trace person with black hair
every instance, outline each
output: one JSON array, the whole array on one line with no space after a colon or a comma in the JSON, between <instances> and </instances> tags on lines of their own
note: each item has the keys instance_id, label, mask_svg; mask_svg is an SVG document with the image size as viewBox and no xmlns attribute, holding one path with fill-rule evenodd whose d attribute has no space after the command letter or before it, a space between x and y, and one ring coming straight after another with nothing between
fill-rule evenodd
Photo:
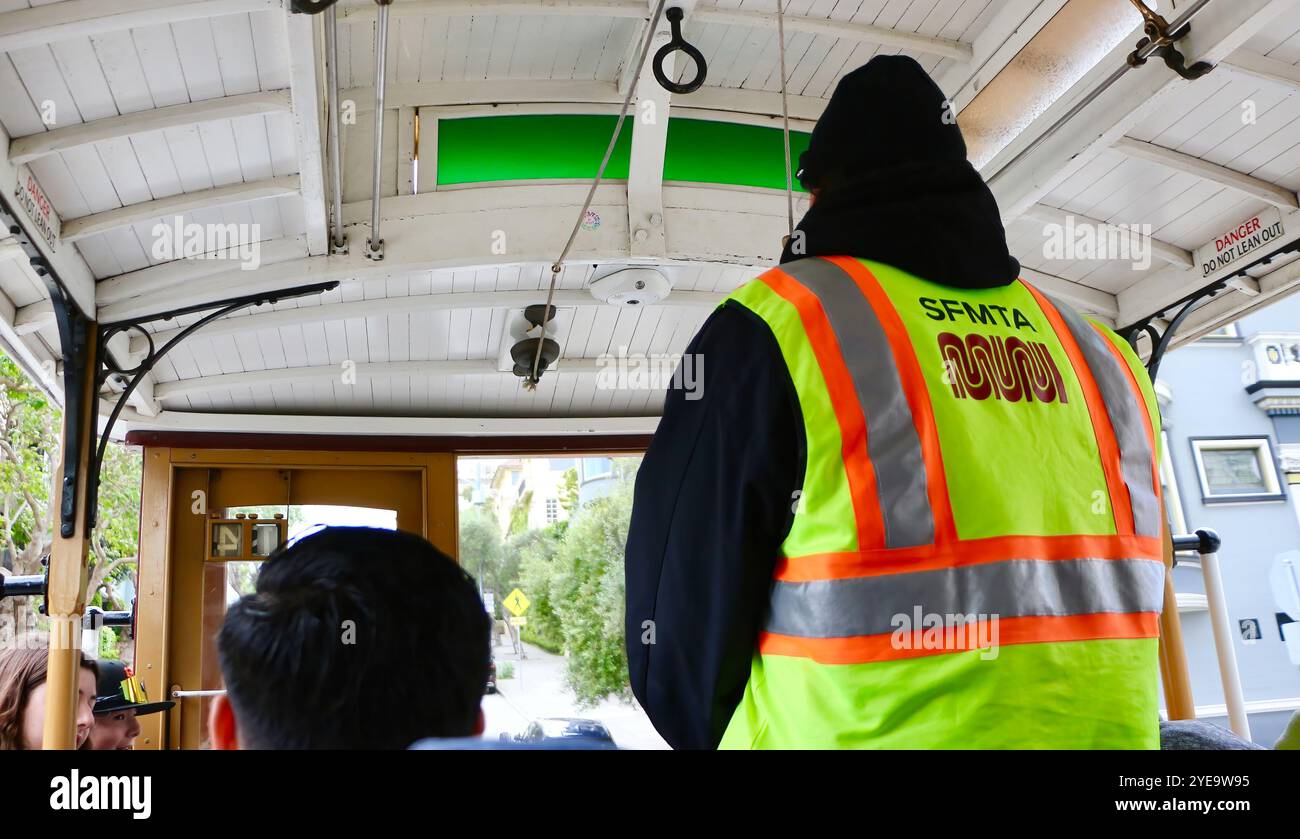
<instances>
[{"instance_id":1,"label":"person with black hair","mask_svg":"<svg viewBox=\"0 0 1300 839\"><path fill-rule=\"evenodd\" d=\"M421 738L455 738L482 734L484 722L480 704L490 665L489 620L472 578L458 564L421 537L404 532L336 527L313 533L276 552L261 568L255 591L229 608L216 643L227 693L213 704L210 731L215 749L405 749Z\"/></svg>"}]
</instances>

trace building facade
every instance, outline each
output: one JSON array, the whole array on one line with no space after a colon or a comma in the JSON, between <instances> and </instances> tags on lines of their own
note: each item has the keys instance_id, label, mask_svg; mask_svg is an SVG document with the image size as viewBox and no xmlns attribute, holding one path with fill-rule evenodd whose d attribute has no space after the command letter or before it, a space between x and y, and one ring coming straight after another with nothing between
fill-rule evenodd
<instances>
[{"instance_id":1,"label":"building facade","mask_svg":"<svg viewBox=\"0 0 1300 839\"><path fill-rule=\"evenodd\" d=\"M1220 560L1234 647L1255 742L1271 746L1300 704L1300 550L1300 368L1300 296L1294 296L1242 318L1239 322L1168 354L1160 369L1156 387L1162 410L1164 456L1161 471L1172 528L1182 533L1211 528L1222 537ZM1226 726L1223 691L1198 555L1180 555L1174 576L1198 716Z\"/></svg>"}]
</instances>

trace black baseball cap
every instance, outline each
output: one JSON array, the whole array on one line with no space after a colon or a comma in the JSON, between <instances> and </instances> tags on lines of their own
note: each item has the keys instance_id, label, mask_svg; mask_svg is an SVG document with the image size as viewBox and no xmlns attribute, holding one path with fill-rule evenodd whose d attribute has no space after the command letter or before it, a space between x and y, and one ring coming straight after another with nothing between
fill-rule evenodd
<instances>
[{"instance_id":1,"label":"black baseball cap","mask_svg":"<svg viewBox=\"0 0 1300 839\"><path fill-rule=\"evenodd\" d=\"M134 710L137 717L170 709L176 704L172 701L148 702L143 683L121 661L102 660L98 662L99 672L96 702L94 709L96 715L105 714L122 710Z\"/></svg>"}]
</instances>

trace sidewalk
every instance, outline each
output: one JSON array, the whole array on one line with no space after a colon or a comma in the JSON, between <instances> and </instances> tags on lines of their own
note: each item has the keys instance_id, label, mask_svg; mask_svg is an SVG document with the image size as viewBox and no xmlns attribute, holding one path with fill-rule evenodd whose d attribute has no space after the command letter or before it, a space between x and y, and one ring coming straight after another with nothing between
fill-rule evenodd
<instances>
[{"instance_id":1,"label":"sidewalk","mask_svg":"<svg viewBox=\"0 0 1300 839\"><path fill-rule=\"evenodd\" d=\"M483 703L486 724L484 736L494 740L503 732L512 735L522 733L531 720L541 717L576 717L599 720L604 723L621 749L668 749L638 705L609 698L586 710L578 708L573 695L565 685L564 677L566 660L525 642L525 658L521 660L508 646L495 647L499 694L485 696ZM507 666L514 666L513 679L500 678Z\"/></svg>"}]
</instances>

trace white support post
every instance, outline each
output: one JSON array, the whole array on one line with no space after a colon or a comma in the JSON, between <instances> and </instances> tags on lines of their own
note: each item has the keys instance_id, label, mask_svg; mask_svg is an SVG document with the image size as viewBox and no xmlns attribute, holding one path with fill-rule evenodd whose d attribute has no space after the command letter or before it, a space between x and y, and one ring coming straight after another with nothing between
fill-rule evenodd
<instances>
[{"instance_id":1,"label":"white support post","mask_svg":"<svg viewBox=\"0 0 1300 839\"><path fill-rule=\"evenodd\" d=\"M1232 628L1222 581L1217 551L1200 553L1206 596L1230 726L1237 735L1247 740L1251 739L1249 723L1236 659Z\"/></svg>"}]
</instances>

